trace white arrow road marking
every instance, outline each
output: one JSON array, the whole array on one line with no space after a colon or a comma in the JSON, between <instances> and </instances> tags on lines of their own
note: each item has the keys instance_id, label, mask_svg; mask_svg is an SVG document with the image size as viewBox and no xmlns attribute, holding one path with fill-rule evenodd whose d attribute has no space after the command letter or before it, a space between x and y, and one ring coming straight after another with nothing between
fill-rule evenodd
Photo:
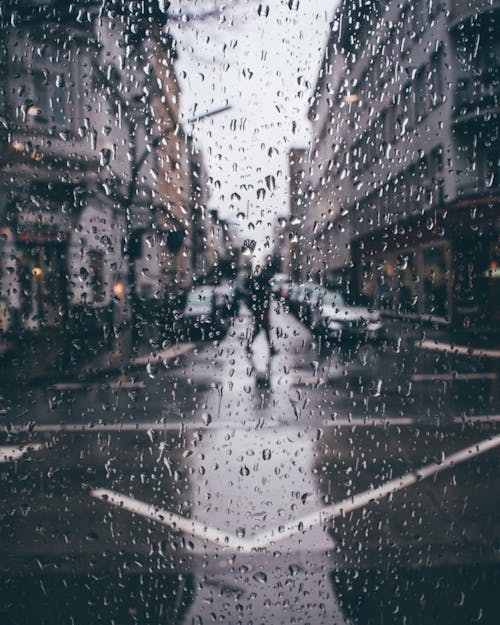
<instances>
[{"instance_id":1,"label":"white arrow road marking","mask_svg":"<svg viewBox=\"0 0 500 625\"><path fill-rule=\"evenodd\" d=\"M248 541L227 534L198 521L191 519L187 519L177 514L162 509L108 489L94 489L89 493L94 497L103 501L109 504L136 514L195 537L206 539L217 544L237 550L249 551Z\"/></svg>"},{"instance_id":2,"label":"white arrow road marking","mask_svg":"<svg viewBox=\"0 0 500 625\"><path fill-rule=\"evenodd\" d=\"M43 449L45 445L39 444L28 444L30 445L10 446L0 446L0 463L4 463L16 461L32 451L37 451Z\"/></svg>"},{"instance_id":3,"label":"white arrow road marking","mask_svg":"<svg viewBox=\"0 0 500 625\"><path fill-rule=\"evenodd\" d=\"M500 358L500 350L492 349L471 348L466 346L454 345L448 343L429 340L423 340L423 341L415 343L415 348L424 349L435 351L443 351L458 354L473 356L495 358Z\"/></svg>"},{"instance_id":4,"label":"white arrow road marking","mask_svg":"<svg viewBox=\"0 0 500 625\"><path fill-rule=\"evenodd\" d=\"M396 492L463 462L467 461L500 445L500 435L498 435L461 450L447 457L440 463L434 463L420 468L415 471L390 481L377 488L360 493L352 497L316 512L305 516L287 525L280 532L275 529L260 534L253 538L251 545L255 548L263 547L272 542L277 542L293 536L311 528L357 509L364 507L373 502Z\"/></svg>"},{"instance_id":5,"label":"white arrow road marking","mask_svg":"<svg viewBox=\"0 0 500 625\"><path fill-rule=\"evenodd\" d=\"M299 429L298 423L279 423L275 421L263 422L251 419L240 423L233 421L214 421L208 426L199 422L187 421L155 422L91 423L60 424L56 423L50 424L10 425L8 430L14 433L33 432L99 432L154 431L160 433L164 431L177 431L226 429L239 430L288 428L295 430ZM381 418L377 417L324 420L313 426L338 428L339 427L357 428L362 427L396 427L417 425L421 426L438 427L429 419L422 419L410 417ZM439 427L443 428L449 425L460 424L470 424L478 422L495 423L500 422L500 414L486 414L445 418L441 416Z\"/></svg>"},{"instance_id":6,"label":"white arrow road marking","mask_svg":"<svg viewBox=\"0 0 500 625\"><path fill-rule=\"evenodd\" d=\"M239 538L195 520L189 519L108 489L95 489L90 492L92 496L109 504L129 511L195 537L205 539L222 546L248 553L305 532L347 513L366 506L375 501L404 489L420 481L471 459L500 445L500 434L454 453L447 457L440 463L432 463L388 482L376 488L360 493L328 507L305 516L286 525L263 532L250 539Z\"/></svg>"}]
</instances>

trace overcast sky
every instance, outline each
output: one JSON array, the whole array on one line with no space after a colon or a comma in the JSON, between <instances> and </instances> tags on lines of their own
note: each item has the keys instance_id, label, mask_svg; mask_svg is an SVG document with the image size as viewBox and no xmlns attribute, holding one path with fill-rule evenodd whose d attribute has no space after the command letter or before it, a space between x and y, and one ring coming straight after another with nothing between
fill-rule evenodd
<instances>
[{"instance_id":1,"label":"overcast sky","mask_svg":"<svg viewBox=\"0 0 500 625\"><path fill-rule=\"evenodd\" d=\"M269 232L276 215L288 215L287 152L290 147L308 145L309 129L306 113L328 35L329 25L337 2L333 0L271 0L267 3L253 0L244 0L233 7L229 1L218 17L208 20L194 20L171 28L177 41L179 57L176 65L182 89L182 110L185 119L227 104L233 106L229 112L196 123L192 131L202 149L212 182L210 206L220 210L221 215L243 225L259 241ZM211 3L177 0L171 4L170 10L200 11Z\"/></svg>"}]
</instances>

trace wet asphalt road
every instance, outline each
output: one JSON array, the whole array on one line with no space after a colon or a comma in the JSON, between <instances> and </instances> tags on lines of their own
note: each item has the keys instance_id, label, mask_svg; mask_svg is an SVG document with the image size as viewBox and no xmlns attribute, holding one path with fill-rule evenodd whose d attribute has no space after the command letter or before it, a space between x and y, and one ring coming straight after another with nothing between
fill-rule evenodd
<instances>
[{"instance_id":1,"label":"wet asphalt road","mask_svg":"<svg viewBox=\"0 0 500 625\"><path fill-rule=\"evenodd\" d=\"M2 623L379 623L496 623L500 605L497 591L500 574L500 428L496 419L495 393L484 361L455 363L392 344L382 347L324 346L289 315L279 310L272 315L279 354L270 361L261 336L250 359L244 349L251 322L244 310L221 342L194 344L184 353L138 371L126 379L110 378L47 388L5 389L0 464L1 535ZM453 382L447 374L451 369L463 375ZM426 378L433 371L442 375L437 381Z\"/></svg>"}]
</instances>

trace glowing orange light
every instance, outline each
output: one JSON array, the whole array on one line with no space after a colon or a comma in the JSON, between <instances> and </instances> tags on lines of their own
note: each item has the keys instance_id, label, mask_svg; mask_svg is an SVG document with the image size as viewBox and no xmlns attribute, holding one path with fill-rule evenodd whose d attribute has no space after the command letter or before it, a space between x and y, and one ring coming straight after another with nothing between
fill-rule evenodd
<instances>
[{"instance_id":1,"label":"glowing orange light","mask_svg":"<svg viewBox=\"0 0 500 625\"><path fill-rule=\"evenodd\" d=\"M120 298L122 298L125 292L124 285L122 281L117 281L113 287L113 291L114 295Z\"/></svg>"},{"instance_id":2,"label":"glowing orange light","mask_svg":"<svg viewBox=\"0 0 500 625\"><path fill-rule=\"evenodd\" d=\"M344 96L344 101L348 103L354 103L359 101L359 95L355 93L350 93Z\"/></svg>"},{"instance_id":3,"label":"glowing orange light","mask_svg":"<svg viewBox=\"0 0 500 625\"><path fill-rule=\"evenodd\" d=\"M32 105L32 106L29 107L27 111L27 115L33 117L39 116L41 113L41 109L38 107Z\"/></svg>"},{"instance_id":4,"label":"glowing orange light","mask_svg":"<svg viewBox=\"0 0 500 625\"><path fill-rule=\"evenodd\" d=\"M43 273L42 269L39 267L35 267L33 270L33 275L38 279L40 279L42 277Z\"/></svg>"}]
</instances>

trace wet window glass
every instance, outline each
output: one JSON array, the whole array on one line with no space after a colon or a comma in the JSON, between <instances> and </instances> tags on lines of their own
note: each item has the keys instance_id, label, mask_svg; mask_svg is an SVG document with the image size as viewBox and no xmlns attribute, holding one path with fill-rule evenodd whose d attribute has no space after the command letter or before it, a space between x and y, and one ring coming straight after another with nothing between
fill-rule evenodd
<instances>
[{"instance_id":1,"label":"wet window glass","mask_svg":"<svg viewBox=\"0 0 500 625\"><path fill-rule=\"evenodd\" d=\"M0 624L179 624L442 625L497 624L500 612L500 162L499 154L500 8L499 0L77 0L5 0L0 3L0 571Z\"/></svg>"}]
</instances>

